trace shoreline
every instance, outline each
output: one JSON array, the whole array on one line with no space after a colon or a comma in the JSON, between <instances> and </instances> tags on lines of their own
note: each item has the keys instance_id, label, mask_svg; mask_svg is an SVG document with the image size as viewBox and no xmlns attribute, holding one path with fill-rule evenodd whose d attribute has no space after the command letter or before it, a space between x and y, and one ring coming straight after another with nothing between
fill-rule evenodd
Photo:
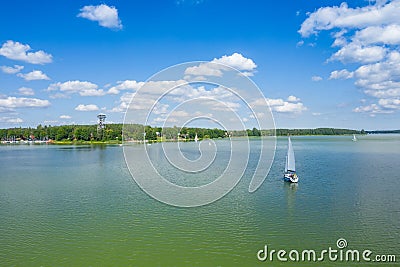
<instances>
[{"instance_id":1,"label":"shoreline","mask_svg":"<svg viewBox=\"0 0 400 267\"><path fill-rule=\"evenodd\" d=\"M92 145L96 146L109 145L117 145L121 146L125 143L132 144L150 144L168 142L194 142L194 139L185 139L181 139L145 140L146 141L141 140L125 141L126 142L113 140L109 141L54 141L1 141L0 146L13 145L36 145L34 146L43 145L53 145L57 146L70 145L74 145L78 146L83 145ZM348 136L352 136L352 134L335 134L337 135L329 134L321 134L317 135L289 135L295 137L326 137L333 136L331 137ZM389 135L397 135L400 133L369 133L367 134L358 134L358 136L366 136ZM272 136L248 136L249 139L257 139L263 137L274 137ZM228 138L209 138L205 139L199 139L199 141L206 140L222 140ZM276 135L275 138L286 137L286 135ZM245 138L245 136L234 136L231 138L241 138Z\"/></svg>"}]
</instances>

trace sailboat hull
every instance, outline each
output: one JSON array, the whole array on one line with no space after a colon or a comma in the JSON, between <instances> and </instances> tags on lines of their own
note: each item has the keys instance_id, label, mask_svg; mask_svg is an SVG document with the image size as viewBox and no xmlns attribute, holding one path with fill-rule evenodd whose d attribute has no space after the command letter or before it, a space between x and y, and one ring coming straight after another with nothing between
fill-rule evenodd
<instances>
[{"instance_id":1,"label":"sailboat hull","mask_svg":"<svg viewBox=\"0 0 400 267\"><path fill-rule=\"evenodd\" d=\"M284 176L284 181L293 183L297 183L298 181L298 177L296 173L285 173Z\"/></svg>"}]
</instances>

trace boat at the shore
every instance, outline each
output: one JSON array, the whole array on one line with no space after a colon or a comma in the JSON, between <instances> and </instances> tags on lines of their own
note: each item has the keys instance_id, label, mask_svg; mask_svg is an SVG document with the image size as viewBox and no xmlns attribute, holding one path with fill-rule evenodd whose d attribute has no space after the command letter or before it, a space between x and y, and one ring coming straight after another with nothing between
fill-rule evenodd
<instances>
[{"instance_id":1,"label":"boat at the shore","mask_svg":"<svg viewBox=\"0 0 400 267\"><path fill-rule=\"evenodd\" d=\"M356 142L357 140L356 136L355 135L354 133L353 136L352 141Z\"/></svg>"}]
</instances>

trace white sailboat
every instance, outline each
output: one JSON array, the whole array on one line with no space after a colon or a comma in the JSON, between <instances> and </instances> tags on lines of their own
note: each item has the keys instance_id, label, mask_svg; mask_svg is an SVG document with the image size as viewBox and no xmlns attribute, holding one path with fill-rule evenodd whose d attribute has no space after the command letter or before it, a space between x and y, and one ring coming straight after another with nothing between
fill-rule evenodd
<instances>
[{"instance_id":1,"label":"white sailboat","mask_svg":"<svg viewBox=\"0 0 400 267\"><path fill-rule=\"evenodd\" d=\"M198 135L196 133L194 141L197 143L198 141Z\"/></svg>"},{"instance_id":2,"label":"white sailboat","mask_svg":"<svg viewBox=\"0 0 400 267\"><path fill-rule=\"evenodd\" d=\"M353 136L352 141L356 142L357 140L356 136L355 135L354 133Z\"/></svg>"},{"instance_id":3,"label":"white sailboat","mask_svg":"<svg viewBox=\"0 0 400 267\"><path fill-rule=\"evenodd\" d=\"M298 177L296 173L295 160L294 150L293 149L290 137L288 137L288 149L286 158L285 171L284 176L284 180L289 182L296 183L298 182Z\"/></svg>"}]
</instances>

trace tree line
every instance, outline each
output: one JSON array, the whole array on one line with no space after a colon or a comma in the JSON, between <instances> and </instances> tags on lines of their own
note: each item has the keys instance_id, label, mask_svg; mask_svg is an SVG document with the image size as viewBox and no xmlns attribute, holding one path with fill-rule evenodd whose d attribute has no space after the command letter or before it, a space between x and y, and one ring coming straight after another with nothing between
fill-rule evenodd
<instances>
[{"instance_id":1,"label":"tree line","mask_svg":"<svg viewBox=\"0 0 400 267\"><path fill-rule=\"evenodd\" d=\"M38 140L71 141L98 141L121 140L122 136L121 132L122 128L122 124L107 124L106 128L97 131L97 125L66 125L58 126L44 125L46 126L39 125L35 128L28 127L23 129L22 127L16 128L0 129L0 140Z\"/></svg>"},{"instance_id":2,"label":"tree line","mask_svg":"<svg viewBox=\"0 0 400 267\"><path fill-rule=\"evenodd\" d=\"M172 140L180 138L187 139L194 139L197 134L199 139L212 138L223 138L233 136L271 136L275 134L278 136L295 135L335 135L366 134L364 130L359 131L357 130L329 128L305 129L290 129L260 130L256 128L240 131L226 131L221 129L195 128L186 127L180 128L175 126L166 128L146 126L135 124L124 125L122 124L107 124L104 129L97 130L97 125L63 125L59 126L43 125L39 125L35 128L28 127L24 128L20 127L16 128L0 129L0 138L2 141L7 140L43 140L66 141L109 141L114 140L121 141L123 136L125 140L158 140L163 139Z\"/></svg>"}]
</instances>

